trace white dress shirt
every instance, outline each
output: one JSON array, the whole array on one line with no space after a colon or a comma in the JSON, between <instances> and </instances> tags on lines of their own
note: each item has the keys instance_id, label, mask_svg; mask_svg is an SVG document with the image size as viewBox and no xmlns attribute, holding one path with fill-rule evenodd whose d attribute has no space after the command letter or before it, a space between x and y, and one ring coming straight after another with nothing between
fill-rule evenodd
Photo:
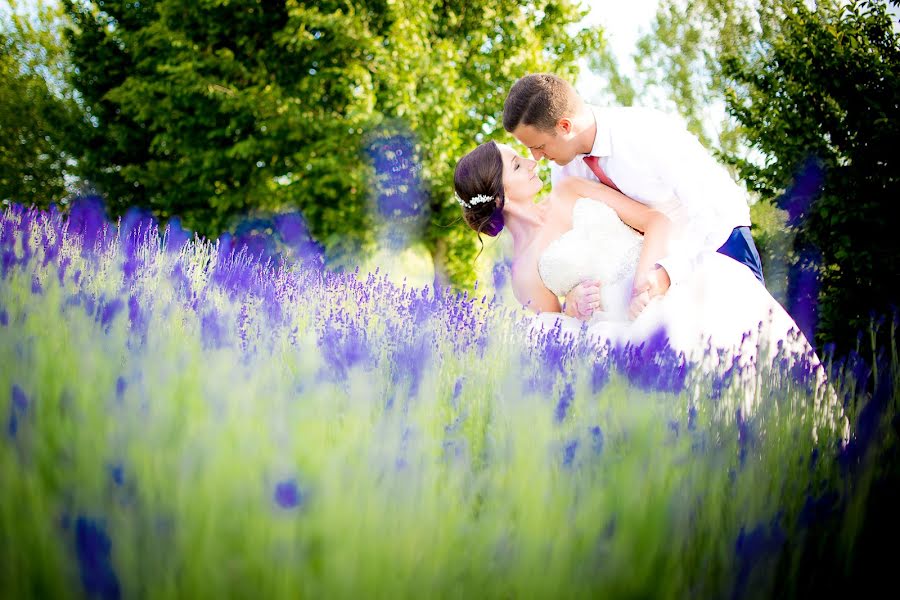
<instances>
[{"instance_id":1,"label":"white dress shirt","mask_svg":"<svg viewBox=\"0 0 900 600\"><path fill-rule=\"evenodd\" d=\"M736 226L750 226L750 214L745 192L692 134L674 118L656 109L632 107L605 108L591 107L596 120L597 132L590 155L599 157L599 166L623 194L664 213L672 219L676 230L669 254L657 263L666 270L674 286L692 270L700 252L708 250L716 251L728 238ZM553 185L566 176L577 176L597 180L580 153L566 166L551 165L551 181Z\"/></svg>"}]
</instances>

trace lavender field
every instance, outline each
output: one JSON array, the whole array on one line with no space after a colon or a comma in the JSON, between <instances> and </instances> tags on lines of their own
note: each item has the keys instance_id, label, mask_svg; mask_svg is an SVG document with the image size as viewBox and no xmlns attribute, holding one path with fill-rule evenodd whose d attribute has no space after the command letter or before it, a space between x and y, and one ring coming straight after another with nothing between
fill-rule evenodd
<instances>
[{"instance_id":1,"label":"lavender field","mask_svg":"<svg viewBox=\"0 0 900 600\"><path fill-rule=\"evenodd\" d=\"M227 237L211 242L134 215L108 223L99 205L83 202L66 214L11 206L0 218L0 414L4 428L0 451L0 594L3 598L594 597L772 597L827 585L861 547L868 502L896 445L900 370L895 348L870 348L837 363L824 355L831 386L823 396L808 362L775 359L750 373L723 359L716 369L698 368L667 349L660 339L638 347L599 347L532 331L520 312L489 298L393 284L383 273L330 271L302 234L302 222L288 215L276 224L280 255Z\"/></svg>"}]
</instances>

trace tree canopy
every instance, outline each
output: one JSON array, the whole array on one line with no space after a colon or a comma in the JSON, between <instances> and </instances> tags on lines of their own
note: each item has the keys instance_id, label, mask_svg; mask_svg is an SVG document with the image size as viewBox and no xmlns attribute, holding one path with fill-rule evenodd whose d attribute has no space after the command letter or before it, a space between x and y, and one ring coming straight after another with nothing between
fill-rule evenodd
<instances>
[{"instance_id":1,"label":"tree canopy","mask_svg":"<svg viewBox=\"0 0 900 600\"><path fill-rule=\"evenodd\" d=\"M767 281L808 334L820 344L835 342L843 352L855 347L857 332L868 329L871 314L882 317L897 307L893 283L900 273L900 239L891 231L897 219L898 175L894 157L900 131L897 120L900 96L900 39L883 2L823 0L811 7L789 0L663 0L651 27L636 48L634 77L627 78L607 51L596 56L591 67L608 75L609 92L622 103L639 102L678 111L694 133L724 161L758 201L752 206L754 236L763 252ZM722 116L710 119L709 108L719 104Z\"/></svg>"},{"instance_id":2,"label":"tree canopy","mask_svg":"<svg viewBox=\"0 0 900 600\"><path fill-rule=\"evenodd\" d=\"M67 63L65 49L57 34L60 14L58 9L40 4L36 8L36 19L29 19L15 13L4 14L0 27L0 201L46 206L65 197L68 185L66 179L72 157L65 149L69 138L76 135L82 120L80 111L65 83L64 76Z\"/></svg>"},{"instance_id":3,"label":"tree canopy","mask_svg":"<svg viewBox=\"0 0 900 600\"><path fill-rule=\"evenodd\" d=\"M896 232L900 186L896 149L900 141L900 38L881 2L858 1L849 3L821 1L813 10L800 3L780 2L771 8L759 43L750 54L731 54L723 62L723 75L730 84L726 98L729 112L735 117L747 142L766 158L761 164L738 156L734 161L745 181L763 197L775 198L789 216L789 225L796 229L797 274L792 278L791 309L797 318L806 315L808 326L816 329L818 342L835 342L846 351L854 347L856 333L868 328L871 313L877 318L897 309L896 279L900 276L900 237Z\"/></svg>"},{"instance_id":4,"label":"tree canopy","mask_svg":"<svg viewBox=\"0 0 900 600\"><path fill-rule=\"evenodd\" d=\"M332 258L356 255L371 245L380 227L378 210L387 195L421 212L418 229L432 253L442 282L465 285L473 282L474 237L459 222L450 186L455 159L485 137L502 130L498 119L507 88L527 71L550 70L573 76L576 59L598 45L598 33L567 31L583 14L570 0L508 1L498 2L382 0L368 2L248 0L180 2L174 0L81 2L65 1L73 25L68 37L75 68L74 82L95 125L81 146L80 171L120 210L135 205L150 207L162 219L178 214L189 228L215 236L245 214L299 209ZM407 168L403 181L376 171L387 164L393 172ZM397 163L383 158L404 149L412 155Z\"/></svg>"}]
</instances>

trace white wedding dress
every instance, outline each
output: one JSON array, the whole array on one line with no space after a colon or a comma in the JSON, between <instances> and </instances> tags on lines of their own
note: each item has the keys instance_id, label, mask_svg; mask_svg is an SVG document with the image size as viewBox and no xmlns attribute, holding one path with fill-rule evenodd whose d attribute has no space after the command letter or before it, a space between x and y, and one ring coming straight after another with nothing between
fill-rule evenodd
<instances>
[{"instance_id":1,"label":"white wedding dress","mask_svg":"<svg viewBox=\"0 0 900 600\"><path fill-rule=\"evenodd\" d=\"M817 428L824 426L838 431L845 444L849 437L849 424L835 390L830 385L818 357L793 319L746 267L733 259L715 252L704 254L688 278L674 283L665 294L652 300L634 321L628 319L631 289L644 237L622 222L615 211L600 201L582 197L577 200L573 212L573 228L551 243L540 256L538 263L539 274L548 288L560 298L585 279L600 279L604 311L596 313L585 323L560 313L543 313L536 316L530 326L540 334L552 333L596 345L598 361L613 347L647 341L664 327L670 347L684 354L684 360L701 368L700 373L720 373L736 365L742 393L735 398L748 416L762 400L764 385L773 382L772 373L765 367L788 368L781 373L808 373L817 414L812 425L813 438L817 439ZM703 386L695 386L696 401L704 395ZM790 371L794 365L805 366L798 371Z\"/></svg>"},{"instance_id":2,"label":"white wedding dress","mask_svg":"<svg viewBox=\"0 0 900 600\"><path fill-rule=\"evenodd\" d=\"M745 266L726 256L711 251L701 256L695 269L685 281L674 282L666 294L653 300L636 320L629 320L628 312L633 281L644 237L622 222L614 210L602 202L587 198L576 200L573 212L573 227L545 249L538 261L539 274L547 288L561 298L584 279L601 280L601 295L604 310L597 312L586 323L559 313L542 313L535 318L532 326L545 332L558 325L561 334L586 335L588 340L612 344L640 343L664 328L673 349L683 352L688 359L700 361L713 349L746 362L755 360L762 349L771 357L781 348L795 356L815 354L792 318Z\"/></svg>"}]
</instances>

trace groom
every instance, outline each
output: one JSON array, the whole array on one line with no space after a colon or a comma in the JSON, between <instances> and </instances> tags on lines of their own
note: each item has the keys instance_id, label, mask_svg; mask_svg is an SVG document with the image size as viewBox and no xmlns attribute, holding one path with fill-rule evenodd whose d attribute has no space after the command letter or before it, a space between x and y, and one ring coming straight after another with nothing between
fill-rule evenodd
<instances>
[{"instance_id":1,"label":"groom","mask_svg":"<svg viewBox=\"0 0 900 600\"><path fill-rule=\"evenodd\" d=\"M764 283L760 258L750 233L750 214L744 192L692 134L670 117L659 111L642 108L601 108L587 105L569 83L553 74L531 74L516 80L504 102L503 127L529 149L536 160L546 157L555 164L551 166L551 183L555 186L563 177L574 176L595 179L633 199L664 212L683 230L686 246L659 261L650 282L636 282L634 293L646 303L652 294L664 292L670 283L676 285L691 269L701 250L715 250L746 265L760 282ZM575 305L575 316L586 319L599 304L599 282L587 282L571 291L567 301Z\"/></svg>"}]
</instances>

